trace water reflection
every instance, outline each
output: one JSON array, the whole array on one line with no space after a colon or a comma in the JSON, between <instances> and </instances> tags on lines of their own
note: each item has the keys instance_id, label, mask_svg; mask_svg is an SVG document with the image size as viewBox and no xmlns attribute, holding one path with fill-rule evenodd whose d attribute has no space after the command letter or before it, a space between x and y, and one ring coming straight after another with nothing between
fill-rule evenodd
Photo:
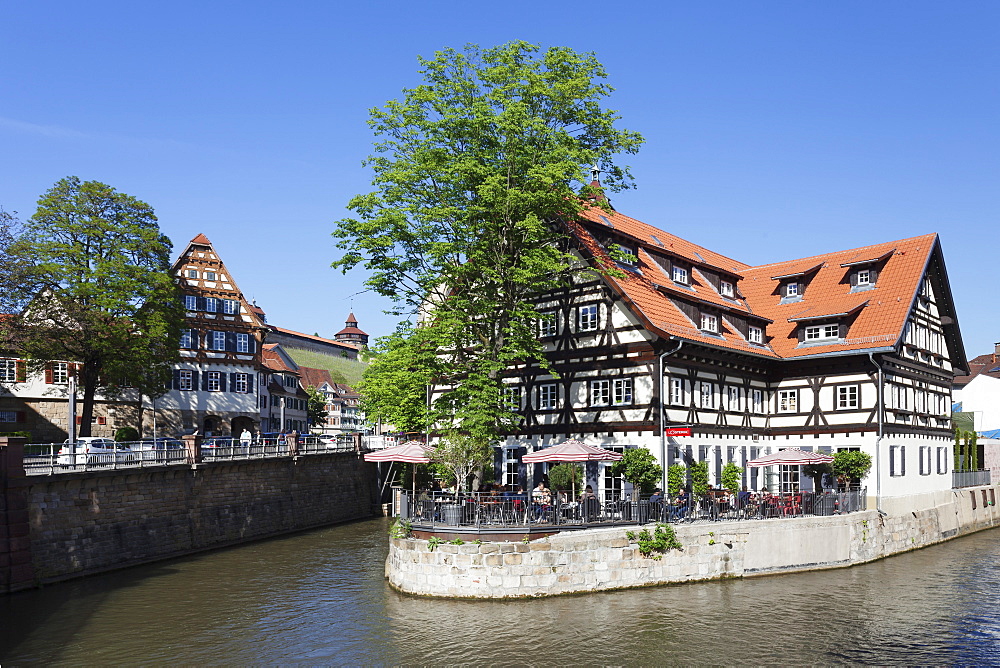
<instances>
[{"instance_id":1,"label":"water reflection","mask_svg":"<svg viewBox=\"0 0 1000 668\"><path fill-rule=\"evenodd\" d=\"M835 571L534 600L479 602L413 598L389 590L383 578L386 521L355 523L67 583L0 599L0 660L6 664L76 665L81 663L212 664L443 664L466 663L518 664L835 663L996 663L1000 658L1000 616L993 601L1000 582L1000 552L997 529L867 566Z\"/></svg>"}]
</instances>

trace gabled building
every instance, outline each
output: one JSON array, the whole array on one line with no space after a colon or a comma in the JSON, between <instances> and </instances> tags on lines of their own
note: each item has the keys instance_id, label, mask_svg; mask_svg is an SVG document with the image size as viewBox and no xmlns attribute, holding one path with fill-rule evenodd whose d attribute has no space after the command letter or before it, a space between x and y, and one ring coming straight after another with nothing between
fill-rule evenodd
<instances>
[{"instance_id":1,"label":"gabled building","mask_svg":"<svg viewBox=\"0 0 1000 668\"><path fill-rule=\"evenodd\" d=\"M260 427L262 432L273 433L297 431L301 434L308 433L307 416L308 395L302 387L300 368L279 344L270 343L264 345L262 356L262 367L258 375L258 383L260 398Z\"/></svg>"},{"instance_id":2,"label":"gabled building","mask_svg":"<svg viewBox=\"0 0 1000 668\"><path fill-rule=\"evenodd\" d=\"M582 263L614 267L613 276L583 275L572 287L540 297L538 332L557 376L545 374L535 363L510 366L505 381L509 398L524 414L523 426L510 436L498 457L497 482L528 485L544 471L519 464L522 453L573 438L611 449L646 447L665 465L708 461L712 484L719 484L723 465L730 461L742 467L751 459L790 446L827 452L855 448L870 453L875 463L867 482L869 494L881 499L951 488L951 378L968 369L939 239L934 234L756 267L722 255L620 213L593 208L566 226ZM745 481L753 489L809 490L812 481L799 478L798 466L748 470ZM591 463L587 480L608 495L628 492L628 485Z\"/></svg>"},{"instance_id":3,"label":"gabled building","mask_svg":"<svg viewBox=\"0 0 1000 668\"><path fill-rule=\"evenodd\" d=\"M300 366L301 382L307 388L312 387L325 396L325 405L326 417L322 424L310 425L310 432L323 435L333 435L350 434L364 429L364 418L360 408L360 395L348 385L333 381L329 371L325 369L317 369Z\"/></svg>"},{"instance_id":4,"label":"gabled building","mask_svg":"<svg viewBox=\"0 0 1000 668\"><path fill-rule=\"evenodd\" d=\"M977 356L969 362L969 375L957 376L954 383L954 400L961 404L959 411L972 414L973 428L979 432L993 432L1000 429L1000 343L996 343L994 353Z\"/></svg>"},{"instance_id":5,"label":"gabled building","mask_svg":"<svg viewBox=\"0 0 1000 668\"><path fill-rule=\"evenodd\" d=\"M360 349L366 347L369 339L369 335L358 327L358 322L352 311L348 316L343 329L336 333L335 340L340 343L345 344L352 345Z\"/></svg>"},{"instance_id":6,"label":"gabled building","mask_svg":"<svg viewBox=\"0 0 1000 668\"><path fill-rule=\"evenodd\" d=\"M154 409L158 433L173 434L198 432L205 436L239 434L245 429L256 433L260 416L256 377L261 364L261 351L267 328L262 310L248 302L208 238L201 233L190 241L171 268L180 286L187 319L179 341L181 361L175 367L172 380L166 394L152 402L147 399L144 414L144 431L151 434Z\"/></svg>"}]
</instances>

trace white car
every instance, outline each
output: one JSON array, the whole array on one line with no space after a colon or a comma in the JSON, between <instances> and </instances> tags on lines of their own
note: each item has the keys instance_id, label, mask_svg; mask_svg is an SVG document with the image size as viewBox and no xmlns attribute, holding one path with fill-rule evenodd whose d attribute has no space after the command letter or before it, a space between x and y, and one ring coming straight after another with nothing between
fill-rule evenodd
<instances>
[{"instance_id":1,"label":"white car","mask_svg":"<svg viewBox=\"0 0 1000 668\"><path fill-rule=\"evenodd\" d=\"M127 463L136 461L137 455L131 451L127 445L116 443L113 439L101 437L78 437L75 442L65 441L58 454L58 463L63 466L92 465L110 465L116 463Z\"/></svg>"},{"instance_id":2,"label":"white car","mask_svg":"<svg viewBox=\"0 0 1000 668\"><path fill-rule=\"evenodd\" d=\"M186 451L183 443L175 439L162 437L157 437L155 441L151 438L145 438L131 447L132 451L136 453L137 459L140 458L145 461L171 462L186 459Z\"/></svg>"}]
</instances>

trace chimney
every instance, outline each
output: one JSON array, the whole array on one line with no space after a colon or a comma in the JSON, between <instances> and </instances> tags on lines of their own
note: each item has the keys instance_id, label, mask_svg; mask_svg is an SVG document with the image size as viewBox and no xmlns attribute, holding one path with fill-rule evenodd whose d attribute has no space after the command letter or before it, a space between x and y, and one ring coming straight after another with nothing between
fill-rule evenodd
<instances>
[{"instance_id":1,"label":"chimney","mask_svg":"<svg viewBox=\"0 0 1000 668\"><path fill-rule=\"evenodd\" d=\"M1000 342L996 342L998 343L995 343L995 348L993 356L993 363L996 363L997 361L998 356L1000 356Z\"/></svg>"}]
</instances>

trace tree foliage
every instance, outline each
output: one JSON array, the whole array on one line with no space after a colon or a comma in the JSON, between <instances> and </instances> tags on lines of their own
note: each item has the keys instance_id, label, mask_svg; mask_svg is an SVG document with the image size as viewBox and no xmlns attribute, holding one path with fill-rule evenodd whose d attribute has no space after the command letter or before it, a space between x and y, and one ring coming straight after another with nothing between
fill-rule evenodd
<instances>
[{"instance_id":1,"label":"tree foliage","mask_svg":"<svg viewBox=\"0 0 1000 668\"><path fill-rule=\"evenodd\" d=\"M362 407L369 421L379 421L393 425L398 430L410 432L425 432L431 419L427 403L427 390L439 361L435 357L433 347L423 341L427 331L415 331L409 323L403 323L392 335L378 338L368 351L369 366L365 370L358 390L362 397Z\"/></svg>"},{"instance_id":2,"label":"tree foliage","mask_svg":"<svg viewBox=\"0 0 1000 668\"><path fill-rule=\"evenodd\" d=\"M404 90L402 98L371 110L369 123L378 140L366 164L374 170L373 192L356 196L348 205L358 216L339 221L334 235L345 254L333 264L345 271L361 265L370 273L365 286L396 301L398 312L420 313L422 328L428 330L410 350L419 350L422 370L426 356L439 356L443 363L426 365L434 385L442 390L433 407L438 416L448 416L442 428L490 441L513 419L505 403L497 375L514 360L543 359L533 322L539 317L531 298L564 285L574 265L560 220L572 219L582 207L590 164L602 167L605 189L616 190L632 184L628 170L615 164L615 155L635 152L642 140L638 134L616 128L617 115L599 105L612 90L604 81L606 73L594 56L555 46L544 51L522 41L482 50L471 45L461 52L449 48L420 61L424 84ZM400 385L400 398L418 405L414 382ZM367 379L369 391L373 389L379 370ZM396 419L415 417L413 407Z\"/></svg>"},{"instance_id":3,"label":"tree foliage","mask_svg":"<svg viewBox=\"0 0 1000 668\"><path fill-rule=\"evenodd\" d=\"M446 468L453 474L457 488L456 492L461 492L468 485L470 476L479 469L493 464L493 451L488 443L472 437L456 433L452 433L439 441L435 449L433 458L435 462Z\"/></svg>"},{"instance_id":4,"label":"tree foliage","mask_svg":"<svg viewBox=\"0 0 1000 668\"><path fill-rule=\"evenodd\" d=\"M855 451L841 450L834 454L834 459L832 466L834 474L844 479L853 485L859 482L868 475L872 465L872 458L869 454L859 451Z\"/></svg>"},{"instance_id":5,"label":"tree foliage","mask_svg":"<svg viewBox=\"0 0 1000 668\"><path fill-rule=\"evenodd\" d=\"M163 393L178 352L178 340L183 314L175 282L169 272L171 241L161 233L151 206L102 183L67 177L57 182L38 202L38 208L21 233L5 244L0 285L7 307L16 314L3 322L3 335L8 343L38 367L52 359L80 364L78 378L83 394L80 435L89 435L95 392L99 386L111 396L130 386L150 396Z\"/></svg>"},{"instance_id":6,"label":"tree foliage","mask_svg":"<svg viewBox=\"0 0 1000 668\"><path fill-rule=\"evenodd\" d=\"M673 497L677 496L686 485L687 473L687 468L682 464L675 464L668 467L667 474L667 491L669 495Z\"/></svg>"},{"instance_id":7,"label":"tree foliage","mask_svg":"<svg viewBox=\"0 0 1000 668\"><path fill-rule=\"evenodd\" d=\"M308 395L307 404L307 419L309 425L320 425L325 423L327 416L326 403L327 399L325 394L321 392L314 386L309 386L306 390Z\"/></svg>"},{"instance_id":8,"label":"tree foliage","mask_svg":"<svg viewBox=\"0 0 1000 668\"><path fill-rule=\"evenodd\" d=\"M611 467L612 475L620 475L627 481L633 484L635 488L648 495L660 480L663 472L661 466L657 464L655 458L650 451L644 448L632 448L625 451L622 459L614 463Z\"/></svg>"},{"instance_id":9,"label":"tree foliage","mask_svg":"<svg viewBox=\"0 0 1000 668\"><path fill-rule=\"evenodd\" d=\"M551 467L548 472L549 482L554 489L561 490L567 490L581 487L584 475L583 465L565 462Z\"/></svg>"},{"instance_id":10,"label":"tree foliage","mask_svg":"<svg viewBox=\"0 0 1000 668\"><path fill-rule=\"evenodd\" d=\"M742 483L744 469L733 462L728 462L723 467L721 473L721 480L723 488L734 494L739 491Z\"/></svg>"}]
</instances>

